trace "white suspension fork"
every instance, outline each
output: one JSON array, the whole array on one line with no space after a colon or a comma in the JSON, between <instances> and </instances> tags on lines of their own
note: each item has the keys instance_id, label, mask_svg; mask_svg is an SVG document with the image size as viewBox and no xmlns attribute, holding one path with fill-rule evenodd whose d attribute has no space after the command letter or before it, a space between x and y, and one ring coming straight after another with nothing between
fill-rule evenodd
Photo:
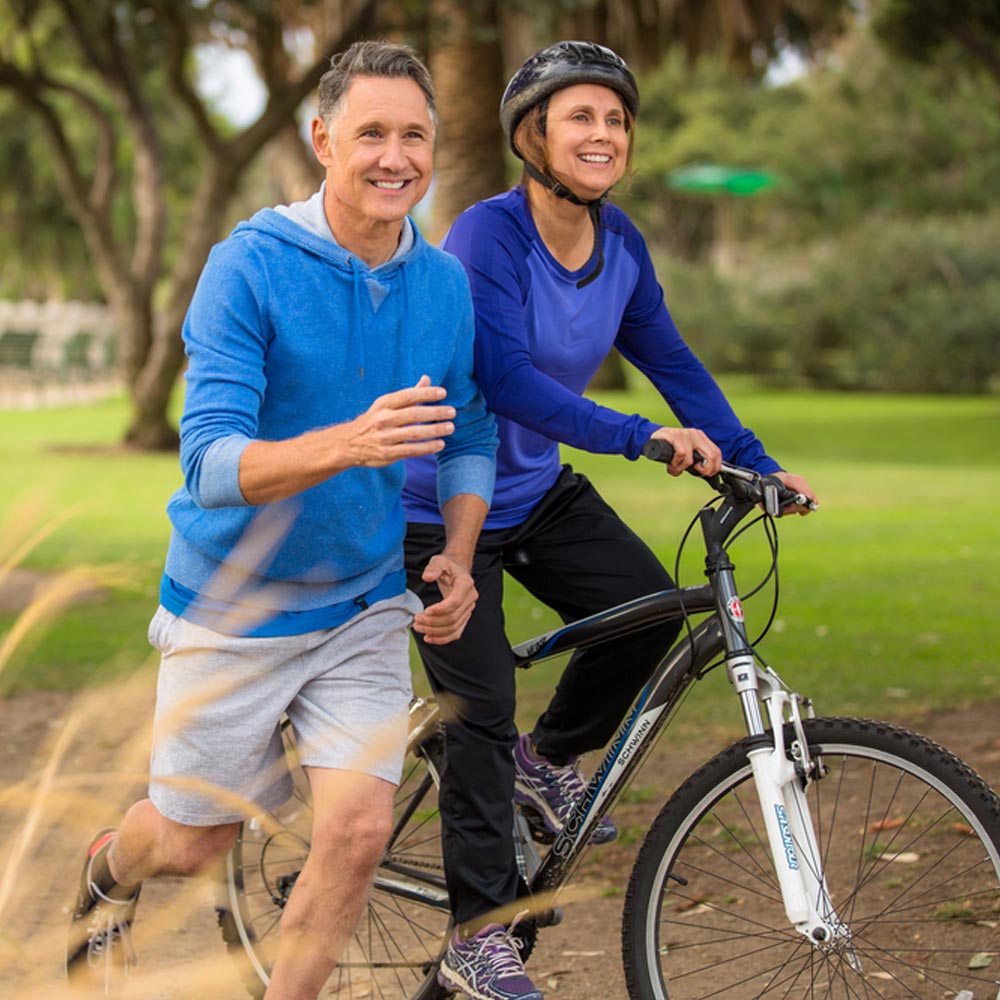
<instances>
[{"instance_id":1,"label":"white suspension fork","mask_svg":"<svg viewBox=\"0 0 1000 1000\"><path fill-rule=\"evenodd\" d=\"M767 833L768 841L788 920L798 932L818 946L830 945L836 940L850 939L850 931L837 915L826 884L822 856L809 808L806 790L818 763L811 760L800 714L801 699L777 684L773 672L759 671L774 744L751 750L748 754ZM790 756L785 743L784 728L786 721L792 724L795 734ZM853 965L856 960L851 954L848 959Z\"/></svg>"}]
</instances>

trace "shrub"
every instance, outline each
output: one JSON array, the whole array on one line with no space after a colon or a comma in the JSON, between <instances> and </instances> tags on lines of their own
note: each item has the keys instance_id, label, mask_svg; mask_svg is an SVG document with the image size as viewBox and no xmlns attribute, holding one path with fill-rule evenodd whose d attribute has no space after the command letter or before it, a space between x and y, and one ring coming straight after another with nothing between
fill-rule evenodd
<instances>
[{"instance_id":1,"label":"shrub","mask_svg":"<svg viewBox=\"0 0 1000 1000\"><path fill-rule=\"evenodd\" d=\"M803 248L788 262L772 254L760 264L744 267L727 279L691 266L665 265L662 270L673 291L668 301L683 332L712 370L752 372L777 383L834 388L909 392L982 393L1000 391L1000 353L996 347L1000 321L1000 267L996 255L996 235L1000 228L1000 212L982 215L925 219L871 219L834 239Z\"/></svg>"}]
</instances>

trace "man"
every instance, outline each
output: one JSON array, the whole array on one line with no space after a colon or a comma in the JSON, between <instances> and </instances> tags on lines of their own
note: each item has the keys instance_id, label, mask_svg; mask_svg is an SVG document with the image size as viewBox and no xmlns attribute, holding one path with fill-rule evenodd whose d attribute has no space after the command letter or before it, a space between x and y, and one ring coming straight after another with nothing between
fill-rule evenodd
<instances>
[{"instance_id":1,"label":"man","mask_svg":"<svg viewBox=\"0 0 1000 1000\"><path fill-rule=\"evenodd\" d=\"M461 264L425 243L407 216L430 183L435 122L433 90L428 72L409 48L364 41L335 58L323 81L311 138L326 181L307 202L260 211L211 252L183 329L190 362L180 445L185 484L167 506L174 527L150 638L161 654L149 798L132 806L118 829L97 835L88 851L66 957L71 983L128 972L129 932L142 881L157 874L198 874L229 849L245 814L279 806L291 793L278 728L283 712L291 719L313 795L315 817L310 853L284 911L267 1000L315 999L350 936L390 829L394 787L400 775L410 683L407 643L410 624L434 645L459 637L476 600L468 569L492 490L495 428L472 378L473 310ZM442 598L424 610L404 585L401 458L437 454L447 542L426 566L424 579L438 584Z\"/></svg>"}]
</instances>

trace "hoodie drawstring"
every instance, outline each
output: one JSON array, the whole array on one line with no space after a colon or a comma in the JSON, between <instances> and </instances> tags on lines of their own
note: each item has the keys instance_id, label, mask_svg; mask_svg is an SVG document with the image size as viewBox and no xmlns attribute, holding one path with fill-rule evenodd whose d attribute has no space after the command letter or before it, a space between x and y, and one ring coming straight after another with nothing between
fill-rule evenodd
<instances>
[{"instance_id":1,"label":"hoodie drawstring","mask_svg":"<svg viewBox=\"0 0 1000 1000\"><path fill-rule=\"evenodd\" d=\"M401 315L401 324L407 324L409 315L409 301L406 260L404 259L399 262L398 272L400 277L402 306ZM405 346L406 357L405 364L405 370L407 374L407 385L411 386L416 384L416 376L414 372L413 346L410 337L405 336L405 328L400 339Z\"/></svg>"},{"instance_id":2,"label":"hoodie drawstring","mask_svg":"<svg viewBox=\"0 0 1000 1000\"><path fill-rule=\"evenodd\" d=\"M352 325L355 335L357 354L359 361L359 379L364 379L365 357L364 340L365 342L364 319L365 313L362 308L361 286L363 281L361 272L353 257L349 257L348 262L351 269L352 277L354 312L355 321Z\"/></svg>"}]
</instances>

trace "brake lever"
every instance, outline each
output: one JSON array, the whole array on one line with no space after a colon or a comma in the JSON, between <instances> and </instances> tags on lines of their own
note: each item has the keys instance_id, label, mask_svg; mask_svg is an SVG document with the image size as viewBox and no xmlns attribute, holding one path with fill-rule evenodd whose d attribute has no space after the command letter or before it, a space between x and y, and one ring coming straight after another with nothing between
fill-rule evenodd
<instances>
[{"instance_id":1,"label":"brake lever","mask_svg":"<svg viewBox=\"0 0 1000 1000\"><path fill-rule=\"evenodd\" d=\"M772 517L779 517L781 514L781 506L778 485L765 477L762 481L763 506L766 513Z\"/></svg>"},{"instance_id":2,"label":"brake lever","mask_svg":"<svg viewBox=\"0 0 1000 1000\"><path fill-rule=\"evenodd\" d=\"M761 480L762 504L767 514L773 517L781 516L785 509L791 507L799 507L812 511L818 510L819 504L801 492L793 492L781 482L770 476L763 476Z\"/></svg>"}]
</instances>

